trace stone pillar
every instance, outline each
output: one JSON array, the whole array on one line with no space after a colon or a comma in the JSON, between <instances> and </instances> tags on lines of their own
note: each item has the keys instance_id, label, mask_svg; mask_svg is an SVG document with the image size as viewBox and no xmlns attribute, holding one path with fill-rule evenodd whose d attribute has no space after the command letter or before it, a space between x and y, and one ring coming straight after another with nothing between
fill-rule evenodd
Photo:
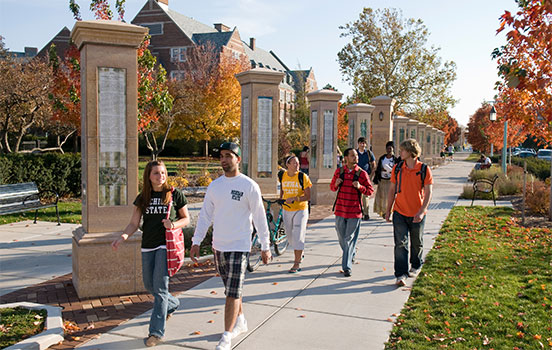
<instances>
[{"instance_id":1,"label":"stone pillar","mask_svg":"<svg viewBox=\"0 0 552 350\"><path fill-rule=\"evenodd\" d=\"M386 153L385 144L389 141L393 140L393 107L396 101L390 97L384 96L379 96L371 99L371 104L376 107L372 113L372 133L371 144L373 152L376 158ZM398 150L398 145L395 146Z\"/></svg>"},{"instance_id":2,"label":"stone pillar","mask_svg":"<svg viewBox=\"0 0 552 350\"><path fill-rule=\"evenodd\" d=\"M419 160L424 161L427 152L426 139L426 128L427 124L420 122L419 121L417 128L417 136L416 138L422 150L422 153Z\"/></svg>"},{"instance_id":3,"label":"stone pillar","mask_svg":"<svg viewBox=\"0 0 552 350\"><path fill-rule=\"evenodd\" d=\"M367 141L368 147L371 145L371 128L372 112L375 108L375 106L370 105L362 103L350 105L346 107L348 115L349 137L348 143L350 147L357 148L357 141L359 137L365 137Z\"/></svg>"},{"instance_id":4,"label":"stone pillar","mask_svg":"<svg viewBox=\"0 0 552 350\"><path fill-rule=\"evenodd\" d=\"M407 124L409 119L405 117L401 116L394 116L393 121L394 137L394 141L397 153L401 142L407 139Z\"/></svg>"},{"instance_id":5,"label":"stone pillar","mask_svg":"<svg viewBox=\"0 0 552 350\"><path fill-rule=\"evenodd\" d=\"M425 140L424 144L425 154L424 160L428 165L432 165L433 163L433 156L432 149L431 145L433 137L432 132L432 126L426 124L425 131Z\"/></svg>"},{"instance_id":6,"label":"stone pillar","mask_svg":"<svg viewBox=\"0 0 552 350\"><path fill-rule=\"evenodd\" d=\"M255 68L235 75L241 86L241 136L240 140L242 151L241 171L258 183L264 196L277 196L278 157L279 103L279 85L286 74L263 68Z\"/></svg>"},{"instance_id":7,"label":"stone pillar","mask_svg":"<svg viewBox=\"0 0 552 350\"><path fill-rule=\"evenodd\" d=\"M407 139L413 138L411 139L417 139L417 126L419 122L418 121L413 119L409 119L407 123Z\"/></svg>"},{"instance_id":8,"label":"stone pillar","mask_svg":"<svg viewBox=\"0 0 552 350\"><path fill-rule=\"evenodd\" d=\"M438 135L439 130L434 127L432 129L433 136L432 139L432 150L433 158L438 160L439 158L440 160L440 151L438 148L438 141L439 133ZM439 161L435 162L433 163L439 163L437 162Z\"/></svg>"},{"instance_id":9,"label":"stone pillar","mask_svg":"<svg viewBox=\"0 0 552 350\"><path fill-rule=\"evenodd\" d=\"M312 204L333 204L336 195L330 189L329 185L337 165L337 119L338 103L343 94L330 90L321 89L307 94L307 97L310 104L311 148L311 155L309 173L313 186L311 190L311 200Z\"/></svg>"},{"instance_id":10,"label":"stone pillar","mask_svg":"<svg viewBox=\"0 0 552 350\"><path fill-rule=\"evenodd\" d=\"M140 245L141 233L137 232L114 253L110 243L121 234L129 221L133 211L133 203L138 192L137 78L137 49L147 32L145 28L116 21L77 21L72 31L72 39L81 52L81 79L82 95L81 99L82 159L82 225L73 232L72 254L73 260L73 283L80 298L136 293L144 290L142 282Z\"/></svg>"}]
</instances>

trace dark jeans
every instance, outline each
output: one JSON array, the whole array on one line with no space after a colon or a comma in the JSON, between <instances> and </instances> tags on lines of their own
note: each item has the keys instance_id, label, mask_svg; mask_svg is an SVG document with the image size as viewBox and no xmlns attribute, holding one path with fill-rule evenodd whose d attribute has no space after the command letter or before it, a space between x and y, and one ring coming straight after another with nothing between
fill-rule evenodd
<instances>
[{"instance_id":1,"label":"dark jeans","mask_svg":"<svg viewBox=\"0 0 552 350\"><path fill-rule=\"evenodd\" d=\"M395 243L394 252L394 263L395 277L399 277L408 274L409 267L408 262L408 236L410 232L410 263L412 267L417 269L421 267L423 263L423 232L425 221L425 215L421 222L417 223L413 223L413 217L407 217L395 211L393 215L394 243Z\"/></svg>"}]
</instances>

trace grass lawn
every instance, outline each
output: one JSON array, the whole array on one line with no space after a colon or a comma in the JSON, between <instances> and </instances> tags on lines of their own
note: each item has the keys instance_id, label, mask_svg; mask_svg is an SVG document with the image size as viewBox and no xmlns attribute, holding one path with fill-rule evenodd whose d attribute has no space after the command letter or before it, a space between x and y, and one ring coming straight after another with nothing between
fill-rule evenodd
<instances>
[{"instance_id":1,"label":"grass lawn","mask_svg":"<svg viewBox=\"0 0 552 350\"><path fill-rule=\"evenodd\" d=\"M511 216L512 209L496 207L456 207L450 213L435 241L434 247L427 257L421 273L412 287L411 296L397 319L385 349L414 349L552 349L552 232L548 229L521 228Z\"/></svg>"},{"instance_id":2,"label":"grass lawn","mask_svg":"<svg viewBox=\"0 0 552 350\"><path fill-rule=\"evenodd\" d=\"M480 153L474 153L476 152L472 153L465 159L467 160L465 161L476 162L480 159Z\"/></svg>"},{"instance_id":3,"label":"grass lawn","mask_svg":"<svg viewBox=\"0 0 552 350\"><path fill-rule=\"evenodd\" d=\"M19 342L29 337L41 332L44 328L44 320L47 315L46 310L31 310L23 308L4 308L0 310L0 348L3 349Z\"/></svg>"},{"instance_id":4,"label":"grass lawn","mask_svg":"<svg viewBox=\"0 0 552 350\"><path fill-rule=\"evenodd\" d=\"M60 221L64 223L81 223L81 201L72 200L70 201L63 201L58 202L58 205L60 217ZM27 220L34 220L35 211L28 211L26 212L0 216L0 225ZM42 209L38 211L38 220L45 221L57 222L57 218L54 206L50 208Z\"/></svg>"}]
</instances>

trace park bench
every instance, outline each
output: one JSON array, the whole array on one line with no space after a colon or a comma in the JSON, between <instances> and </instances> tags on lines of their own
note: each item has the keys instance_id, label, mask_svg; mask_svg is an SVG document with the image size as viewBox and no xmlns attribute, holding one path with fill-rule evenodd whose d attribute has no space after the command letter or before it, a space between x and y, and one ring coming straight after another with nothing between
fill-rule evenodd
<instances>
[{"instance_id":1,"label":"park bench","mask_svg":"<svg viewBox=\"0 0 552 350\"><path fill-rule=\"evenodd\" d=\"M493 202L496 207L496 202L494 190L494 186L499 175L495 175L492 179L485 178L481 178L474 181L473 186L473 196L471 205L472 207L477 193L477 192L484 193L492 193Z\"/></svg>"},{"instance_id":2,"label":"park bench","mask_svg":"<svg viewBox=\"0 0 552 350\"><path fill-rule=\"evenodd\" d=\"M58 206L59 195L53 191L39 191L36 184L32 181L27 183L9 184L0 185L0 215L10 214L35 210L35 217L34 222L36 225L38 210L51 207L55 207L58 221L58 225L60 225L59 211ZM45 203L41 202L41 194L49 192L55 196L55 202Z\"/></svg>"}]
</instances>

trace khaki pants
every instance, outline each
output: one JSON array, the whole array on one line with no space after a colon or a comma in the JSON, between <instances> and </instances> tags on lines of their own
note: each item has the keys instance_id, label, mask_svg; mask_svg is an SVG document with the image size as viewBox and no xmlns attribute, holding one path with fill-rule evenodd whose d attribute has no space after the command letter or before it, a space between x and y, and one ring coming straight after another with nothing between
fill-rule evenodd
<instances>
[{"instance_id":1,"label":"khaki pants","mask_svg":"<svg viewBox=\"0 0 552 350\"><path fill-rule=\"evenodd\" d=\"M369 215L369 197L368 197L363 194L361 196L361 203L363 215Z\"/></svg>"}]
</instances>

